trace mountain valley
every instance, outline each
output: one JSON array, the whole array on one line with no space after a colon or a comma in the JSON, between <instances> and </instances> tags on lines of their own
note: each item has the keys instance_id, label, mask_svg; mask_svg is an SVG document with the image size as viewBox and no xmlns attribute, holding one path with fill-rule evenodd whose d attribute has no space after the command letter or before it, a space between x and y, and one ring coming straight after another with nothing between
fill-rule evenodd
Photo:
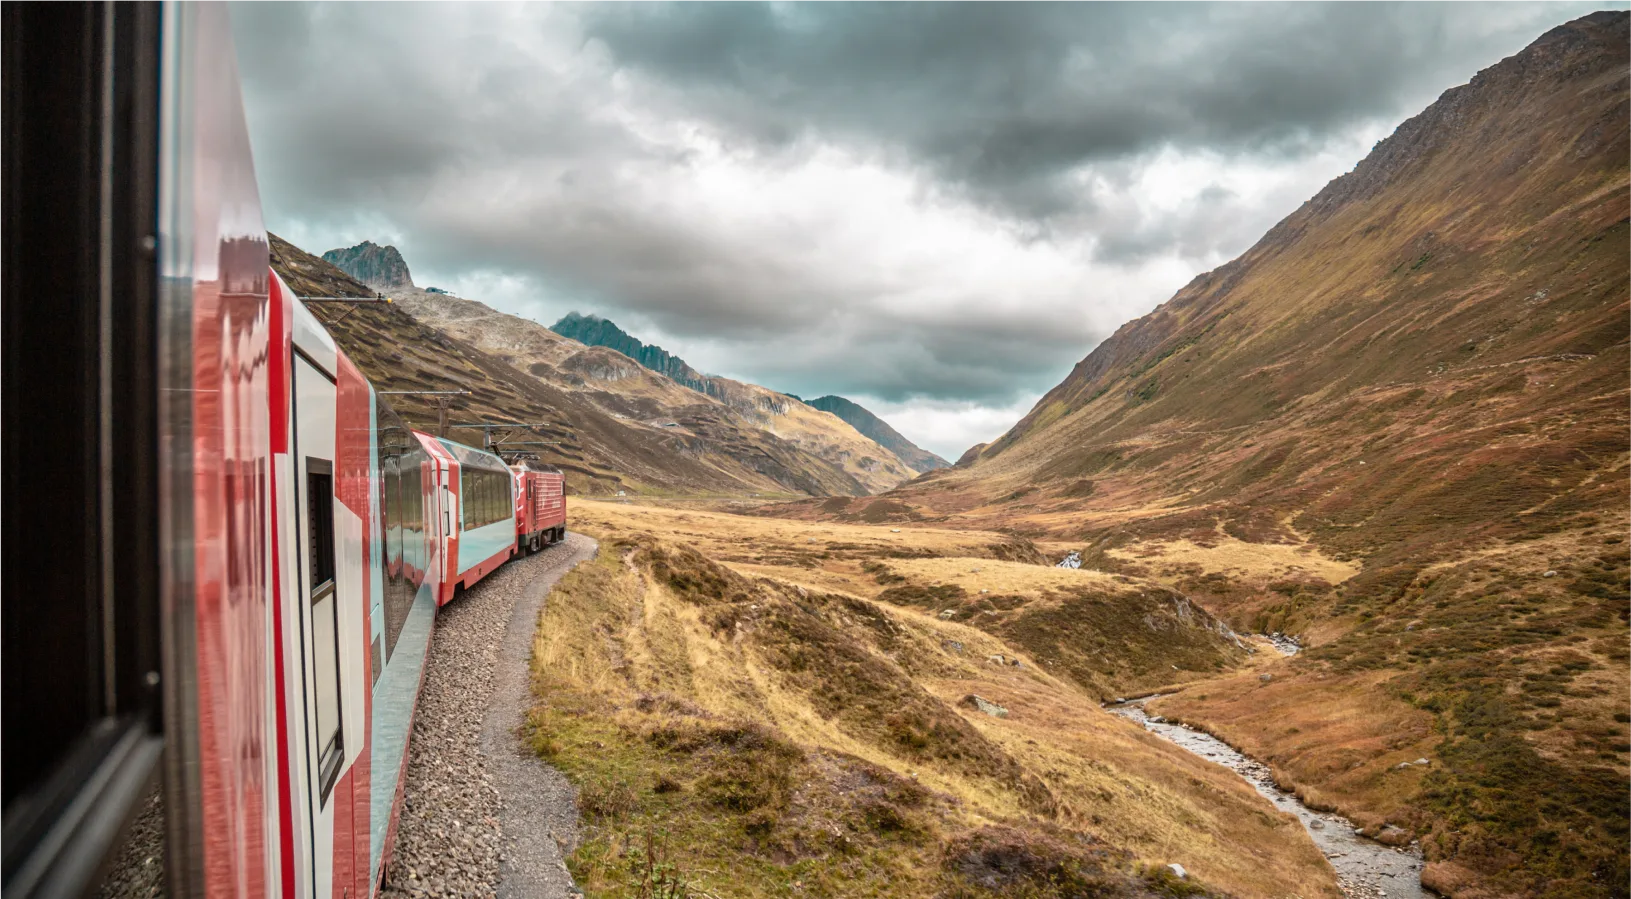
<instances>
[{"instance_id":1,"label":"mountain valley","mask_svg":"<svg viewBox=\"0 0 1631 899\"><path fill-rule=\"evenodd\" d=\"M534 641L531 746L576 786L583 833L567 864L590 895L869 896L975 897L1393 895L1381 886L1341 881L1304 828L1238 777L1104 708L1130 696L1165 725L1214 736L1266 768L1264 777L1420 864L1420 885L1455 899L1628 896L1631 887L1631 308L1631 14L1605 11L1563 25L1440 97L1244 251L1098 344L1010 430L948 464L844 397L802 398L703 372L601 318L573 313L550 327L414 283L395 249L368 244L327 253L358 277L274 239L274 265L301 296L390 296L392 304L313 308L380 390L471 390L455 420L531 421L540 456L569 473L574 529L597 538L601 550L552 592ZM414 425L433 429L438 413L425 396L390 398ZM479 445L480 431L456 426L449 436Z\"/></svg>"},{"instance_id":2,"label":"mountain valley","mask_svg":"<svg viewBox=\"0 0 1631 899\"><path fill-rule=\"evenodd\" d=\"M1150 703L1152 711L1207 729L1267 764L1313 806L1338 809L1371 832L1424 847L1424 884L1453 897L1625 895L1631 764L1628 527L1628 335L1627 13L1601 12L1561 27L1444 95L1231 263L1197 278L1157 310L1120 328L999 440L883 496L846 502L809 501L763 509L770 516L1000 531L1079 550L1086 567L1169 585L1243 632L1283 631L1301 636L1308 649L1261 672L1242 671Z\"/></svg>"}]
</instances>

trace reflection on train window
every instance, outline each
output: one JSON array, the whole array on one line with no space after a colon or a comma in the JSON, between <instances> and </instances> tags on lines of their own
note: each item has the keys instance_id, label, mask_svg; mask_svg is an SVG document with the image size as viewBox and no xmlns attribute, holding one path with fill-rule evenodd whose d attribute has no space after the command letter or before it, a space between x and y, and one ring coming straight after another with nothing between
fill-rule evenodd
<instances>
[{"instance_id":1,"label":"reflection on train window","mask_svg":"<svg viewBox=\"0 0 1631 899\"><path fill-rule=\"evenodd\" d=\"M333 481L331 464L324 460L308 459L307 489L312 647L316 730L321 799L325 802L339 773L344 754L341 729L338 612L335 579L335 550L333 516Z\"/></svg>"},{"instance_id":2,"label":"reflection on train window","mask_svg":"<svg viewBox=\"0 0 1631 899\"><path fill-rule=\"evenodd\" d=\"M375 684L389 663L410 612L427 564L424 540L424 467L427 457L420 443L382 397L376 397L376 414L379 425L376 447L376 459L380 474L380 499L383 560L383 639L372 653Z\"/></svg>"}]
</instances>

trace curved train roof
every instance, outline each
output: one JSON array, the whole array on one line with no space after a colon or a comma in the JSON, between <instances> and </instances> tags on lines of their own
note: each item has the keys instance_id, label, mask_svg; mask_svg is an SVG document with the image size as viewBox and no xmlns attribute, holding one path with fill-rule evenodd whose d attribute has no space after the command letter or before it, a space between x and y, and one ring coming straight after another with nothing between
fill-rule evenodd
<instances>
[{"instance_id":1,"label":"curved train roof","mask_svg":"<svg viewBox=\"0 0 1631 899\"><path fill-rule=\"evenodd\" d=\"M497 455L443 438L435 438L462 466L495 471L510 474L510 468Z\"/></svg>"}]
</instances>

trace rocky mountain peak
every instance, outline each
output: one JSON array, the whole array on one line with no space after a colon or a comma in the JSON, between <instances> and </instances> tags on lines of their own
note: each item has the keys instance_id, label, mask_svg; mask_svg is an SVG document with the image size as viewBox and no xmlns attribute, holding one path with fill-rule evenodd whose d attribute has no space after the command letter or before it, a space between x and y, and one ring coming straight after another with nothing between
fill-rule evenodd
<instances>
[{"instance_id":1,"label":"rocky mountain peak","mask_svg":"<svg viewBox=\"0 0 1631 899\"><path fill-rule=\"evenodd\" d=\"M377 290L387 290L414 287L407 264L396 247L388 245L382 246L366 240L352 247L329 250L322 254L322 259L334 265L349 275Z\"/></svg>"},{"instance_id":2,"label":"rocky mountain peak","mask_svg":"<svg viewBox=\"0 0 1631 899\"><path fill-rule=\"evenodd\" d=\"M551 331L590 346L600 346L618 351L651 370L660 373L689 388L710 395L709 378L695 370L682 359L669 353L660 346L646 344L624 331L614 323L593 314L585 315L574 311L569 313L550 327Z\"/></svg>"}]
</instances>

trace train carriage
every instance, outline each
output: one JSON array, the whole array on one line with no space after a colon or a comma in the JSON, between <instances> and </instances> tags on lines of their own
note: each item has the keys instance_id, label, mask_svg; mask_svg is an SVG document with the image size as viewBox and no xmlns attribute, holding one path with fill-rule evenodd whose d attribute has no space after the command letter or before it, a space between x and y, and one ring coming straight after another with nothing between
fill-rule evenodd
<instances>
[{"instance_id":1,"label":"train carriage","mask_svg":"<svg viewBox=\"0 0 1631 899\"><path fill-rule=\"evenodd\" d=\"M564 519L522 515L528 480L491 454L410 430L271 268L224 6L110 4L6 5L5 430L38 438L5 442L5 491L10 508L38 511L5 517L3 890L9 896L83 895L154 783L161 785L166 891L173 896L374 896L386 869L401 803L412 722L438 607L532 544L547 521L550 536L564 535Z\"/></svg>"},{"instance_id":2,"label":"train carriage","mask_svg":"<svg viewBox=\"0 0 1631 899\"><path fill-rule=\"evenodd\" d=\"M442 498L443 522L441 555L445 562L437 598L439 604L445 604L517 554L516 492L513 474L499 456L449 440L419 433L420 442L437 461L441 477L440 494Z\"/></svg>"}]
</instances>

